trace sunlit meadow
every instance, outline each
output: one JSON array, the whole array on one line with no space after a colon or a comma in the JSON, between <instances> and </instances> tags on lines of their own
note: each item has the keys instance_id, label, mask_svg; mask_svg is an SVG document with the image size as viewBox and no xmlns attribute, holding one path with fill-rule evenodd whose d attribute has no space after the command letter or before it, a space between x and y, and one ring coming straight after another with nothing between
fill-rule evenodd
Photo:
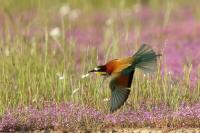
<instances>
[{"instance_id":1,"label":"sunlit meadow","mask_svg":"<svg viewBox=\"0 0 200 133\"><path fill-rule=\"evenodd\" d=\"M40 0L0 0L0 117L0 131L32 130L49 129L61 129L65 130L90 129L99 130L105 128L142 127L165 128L192 127L200 127L200 82L199 77L200 71L199 67L200 57L200 16L199 1L169 0L164 1L154 0L139 0L135 1L127 0L111 0L107 1L99 0L94 1L90 0L83 1L79 0L60 0L54 1ZM158 68L156 72L152 74L146 74L137 69L134 77L130 95L127 102L123 107L113 114L109 114L108 104L110 93L108 85L109 79L103 83L103 78L93 75L85 79L81 79L81 75L96 66L102 64L111 59L129 56L133 55L142 43L150 45L158 53L162 54L158 62Z\"/></svg>"}]
</instances>

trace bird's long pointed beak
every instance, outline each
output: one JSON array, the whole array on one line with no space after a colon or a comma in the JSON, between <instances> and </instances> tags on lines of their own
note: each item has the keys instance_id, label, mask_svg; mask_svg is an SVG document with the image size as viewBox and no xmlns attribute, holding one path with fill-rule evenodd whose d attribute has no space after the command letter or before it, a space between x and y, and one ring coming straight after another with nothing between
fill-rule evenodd
<instances>
[{"instance_id":1,"label":"bird's long pointed beak","mask_svg":"<svg viewBox=\"0 0 200 133\"><path fill-rule=\"evenodd\" d=\"M88 71L88 73L95 72L97 71L93 69L93 70Z\"/></svg>"},{"instance_id":2,"label":"bird's long pointed beak","mask_svg":"<svg viewBox=\"0 0 200 133\"><path fill-rule=\"evenodd\" d=\"M106 75L106 72L102 71L101 68L97 67L95 67L95 68L89 71L88 72L87 74L81 76L81 78L85 78L89 76L90 74L90 73L94 73L98 75Z\"/></svg>"},{"instance_id":3,"label":"bird's long pointed beak","mask_svg":"<svg viewBox=\"0 0 200 133\"><path fill-rule=\"evenodd\" d=\"M81 76L81 78L85 78L89 76L90 74L90 73L98 71L94 69L89 71L88 72L88 73Z\"/></svg>"}]
</instances>

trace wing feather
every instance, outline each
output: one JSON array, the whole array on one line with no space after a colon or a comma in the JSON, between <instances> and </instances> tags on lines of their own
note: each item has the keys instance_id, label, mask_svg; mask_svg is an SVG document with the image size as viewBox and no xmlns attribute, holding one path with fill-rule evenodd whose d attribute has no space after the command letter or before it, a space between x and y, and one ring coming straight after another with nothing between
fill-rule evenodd
<instances>
[{"instance_id":1,"label":"wing feather","mask_svg":"<svg viewBox=\"0 0 200 133\"><path fill-rule=\"evenodd\" d=\"M131 87L131 85L133 77L134 71L132 71L132 72L128 74L130 75L119 75L113 78L110 83L111 94L110 105L110 111L113 112L120 108L120 107L124 105L124 104L127 100L130 93L130 89L127 89Z\"/></svg>"}]
</instances>

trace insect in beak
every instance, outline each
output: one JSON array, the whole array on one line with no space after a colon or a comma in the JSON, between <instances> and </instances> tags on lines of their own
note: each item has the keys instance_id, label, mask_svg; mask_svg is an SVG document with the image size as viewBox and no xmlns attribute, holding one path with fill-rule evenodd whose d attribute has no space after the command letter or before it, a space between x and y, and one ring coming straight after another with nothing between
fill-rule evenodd
<instances>
[{"instance_id":1,"label":"insect in beak","mask_svg":"<svg viewBox=\"0 0 200 133\"><path fill-rule=\"evenodd\" d=\"M88 73L86 74L81 76L81 78L85 78L89 76L91 74Z\"/></svg>"}]
</instances>

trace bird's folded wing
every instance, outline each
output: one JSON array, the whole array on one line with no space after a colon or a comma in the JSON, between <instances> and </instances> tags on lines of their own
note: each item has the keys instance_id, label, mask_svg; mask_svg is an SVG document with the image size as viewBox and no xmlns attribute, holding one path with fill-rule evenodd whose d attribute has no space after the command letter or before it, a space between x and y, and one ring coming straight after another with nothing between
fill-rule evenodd
<instances>
[{"instance_id":1,"label":"bird's folded wing","mask_svg":"<svg viewBox=\"0 0 200 133\"><path fill-rule=\"evenodd\" d=\"M126 57L128 58L118 59L117 62L117 66L113 71L113 73L117 73L120 72L129 67L132 65L133 59L132 57Z\"/></svg>"},{"instance_id":2,"label":"bird's folded wing","mask_svg":"<svg viewBox=\"0 0 200 133\"><path fill-rule=\"evenodd\" d=\"M122 64L118 65L118 67L114 69L113 73L117 73L122 71L132 65L130 64Z\"/></svg>"}]
</instances>

